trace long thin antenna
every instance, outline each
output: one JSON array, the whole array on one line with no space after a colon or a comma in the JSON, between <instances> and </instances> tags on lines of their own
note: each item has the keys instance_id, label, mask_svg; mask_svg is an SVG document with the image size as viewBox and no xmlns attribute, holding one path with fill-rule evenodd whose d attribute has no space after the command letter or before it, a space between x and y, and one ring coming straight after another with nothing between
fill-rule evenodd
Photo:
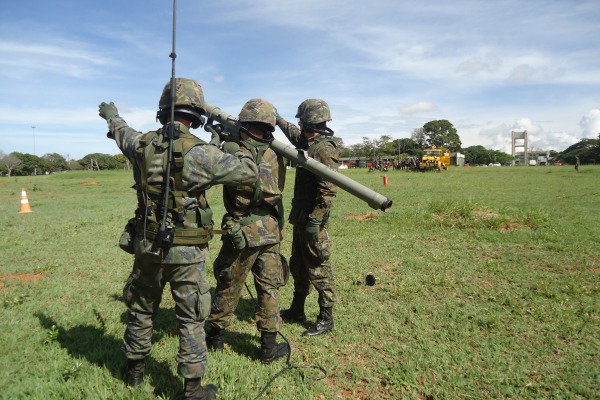
<instances>
[{"instance_id":1,"label":"long thin antenna","mask_svg":"<svg viewBox=\"0 0 600 400\"><path fill-rule=\"evenodd\" d=\"M174 121L175 99L175 92L176 88L175 75L176 45L176 5L177 1L173 0L173 7L172 40L172 51L170 57L172 60L171 88L171 123L175 122Z\"/></svg>"},{"instance_id":2,"label":"long thin antenna","mask_svg":"<svg viewBox=\"0 0 600 400\"><path fill-rule=\"evenodd\" d=\"M169 141L168 153L165 177L163 182L164 186L163 192L164 196L162 206L162 215L161 224L153 246L156 252L161 251L158 249L166 249L170 247L173 241L173 237L174 233L172 229L167 230L166 224L167 220L168 208L170 196L171 165L173 161L173 139L177 134L175 124L175 95L176 89L175 66L176 54L175 50L176 40L176 0L173 0L173 11L172 50L170 57L172 60L172 69L170 87L171 102L170 119L166 131Z\"/></svg>"}]
</instances>

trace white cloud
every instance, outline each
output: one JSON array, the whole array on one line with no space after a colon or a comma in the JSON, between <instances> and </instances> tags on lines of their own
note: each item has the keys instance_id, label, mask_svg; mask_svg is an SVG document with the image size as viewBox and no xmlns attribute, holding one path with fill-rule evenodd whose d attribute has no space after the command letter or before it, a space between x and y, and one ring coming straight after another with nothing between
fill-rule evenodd
<instances>
[{"instance_id":1,"label":"white cloud","mask_svg":"<svg viewBox=\"0 0 600 400\"><path fill-rule=\"evenodd\" d=\"M88 79L90 75L97 75L100 68L117 64L111 58L99 55L95 52L80 48L82 44L71 41L60 41L48 44L40 43L33 44L28 42L0 41L0 65L6 66L0 69L0 73L16 76L20 76L37 71Z\"/></svg>"},{"instance_id":2,"label":"white cloud","mask_svg":"<svg viewBox=\"0 0 600 400\"><path fill-rule=\"evenodd\" d=\"M462 73L469 75L473 75L482 72L492 72L498 70L502 64L502 60L497 56L491 53L488 53L481 56L479 55L469 57L468 59L460 63L457 68L457 72Z\"/></svg>"},{"instance_id":3,"label":"white cloud","mask_svg":"<svg viewBox=\"0 0 600 400\"><path fill-rule=\"evenodd\" d=\"M434 111L438 109L438 107L435 103L429 102L416 102L418 103L411 104L400 108L400 113L412 114L428 112Z\"/></svg>"},{"instance_id":4,"label":"white cloud","mask_svg":"<svg viewBox=\"0 0 600 400\"><path fill-rule=\"evenodd\" d=\"M579 125L582 130L582 134L583 138L598 138L600 134L600 109L596 108L588 111L580 120Z\"/></svg>"}]
</instances>

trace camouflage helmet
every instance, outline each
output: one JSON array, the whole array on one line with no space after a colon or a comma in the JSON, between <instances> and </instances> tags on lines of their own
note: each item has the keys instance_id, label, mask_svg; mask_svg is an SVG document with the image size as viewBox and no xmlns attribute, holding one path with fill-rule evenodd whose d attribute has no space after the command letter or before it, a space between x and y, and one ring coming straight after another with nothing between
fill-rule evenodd
<instances>
[{"instance_id":1,"label":"camouflage helmet","mask_svg":"<svg viewBox=\"0 0 600 400\"><path fill-rule=\"evenodd\" d=\"M276 111L274 106L266 100L255 98L246 102L239 113L239 120L241 123L256 122L264 124L269 126L271 131L275 131L276 121Z\"/></svg>"},{"instance_id":2,"label":"camouflage helmet","mask_svg":"<svg viewBox=\"0 0 600 400\"><path fill-rule=\"evenodd\" d=\"M176 78L175 83L175 102L174 107L176 113L185 114L187 118L192 121L192 127L197 128L202 122L201 116L204 112L205 105L203 92L199 83L193 80L185 78ZM159 103L159 110L156 116L160 119L161 123L165 123L168 118L171 108L171 80L168 81L163 90Z\"/></svg>"},{"instance_id":3,"label":"camouflage helmet","mask_svg":"<svg viewBox=\"0 0 600 400\"><path fill-rule=\"evenodd\" d=\"M298 118L305 123L313 125L319 124L323 122L331 121L331 115L330 110L328 105L325 101L318 99L307 99L300 104L297 111L296 118Z\"/></svg>"}]
</instances>

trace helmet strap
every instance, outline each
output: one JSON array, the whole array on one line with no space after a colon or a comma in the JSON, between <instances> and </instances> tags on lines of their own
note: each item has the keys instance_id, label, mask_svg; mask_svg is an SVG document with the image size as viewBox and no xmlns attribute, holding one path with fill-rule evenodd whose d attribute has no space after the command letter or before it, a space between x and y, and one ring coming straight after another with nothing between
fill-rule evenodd
<instances>
[{"instance_id":1,"label":"helmet strap","mask_svg":"<svg viewBox=\"0 0 600 400\"><path fill-rule=\"evenodd\" d=\"M262 131L264 136L262 138L257 136L252 133L247 124L241 124L240 129L242 132L254 140L260 143L265 143L270 144L274 139L272 132L264 131Z\"/></svg>"},{"instance_id":2,"label":"helmet strap","mask_svg":"<svg viewBox=\"0 0 600 400\"><path fill-rule=\"evenodd\" d=\"M334 131L327 127L320 124L319 125L311 124L304 122L302 122L302 132L307 131L312 132L316 132L322 135L327 136L334 136Z\"/></svg>"}]
</instances>

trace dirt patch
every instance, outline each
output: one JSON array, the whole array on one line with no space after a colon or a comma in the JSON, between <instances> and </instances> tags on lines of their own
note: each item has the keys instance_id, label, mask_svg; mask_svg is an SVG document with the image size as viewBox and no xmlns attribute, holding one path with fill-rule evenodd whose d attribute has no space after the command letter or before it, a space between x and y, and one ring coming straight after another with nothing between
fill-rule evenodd
<instances>
[{"instance_id":1,"label":"dirt patch","mask_svg":"<svg viewBox=\"0 0 600 400\"><path fill-rule=\"evenodd\" d=\"M516 223L504 223L500 228L500 230L505 231L512 231L526 229L528 228Z\"/></svg>"},{"instance_id":2,"label":"dirt patch","mask_svg":"<svg viewBox=\"0 0 600 400\"><path fill-rule=\"evenodd\" d=\"M400 262L395 262L391 263L383 260L379 260L370 265L369 267L372 272L380 275L384 273L393 273L397 271L400 266Z\"/></svg>"},{"instance_id":3,"label":"dirt patch","mask_svg":"<svg viewBox=\"0 0 600 400\"><path fill-rule=\"evenodd\" d=\"M32 281L37 283L43 274L43 273L32 274L24 273L21 274L17 273L11 274L0 274L0 288L5 286L5 280L15 280L21 282L25 282Z\"/></svg>"},{"instance_id":4,"label":"dirt patch","mask_svg":"<svg viewBox=\"0 0 600 400\"><path fill-rule=\"evenodd\" d=\"M378 214L375 212L371 212L373 213L365 214L351 214L346 216L345 219L350 220L359 220L359 221L372 219L377 218Z\"/></svg>"},{"instance_id":5,"label":"dirt patch","mask_svg":"<svg viewBox=\"0 0 600 400\"><path fill-rule=\"evenodd\" d=\"M91 181L87 182L83 182L79 184L82 185L86 185L84 186L91 185L98 185L99 183L95 181Z\"/></svg>"},{"instance_id":6,"label":"dirt patch","mask_svg":"<svg viewBox=\"0 0 600 400\"><path fill-rule=\"evenodd\" d=\"M0 181L0 185L4 185L10 183L7 181Z\"/></svg>"},{"instance_id":7,"label":"dirt patch","mask_svg":"<svg viewBox=\"0 0 600 400\"><path fill-rule=\"evenodd\" d=\"M488 219L497 218L501 216L497 213L492 212L483 210L476 210L473 212L473 216L479 218L484 219Z\"/></svg>"}]
</instances>

